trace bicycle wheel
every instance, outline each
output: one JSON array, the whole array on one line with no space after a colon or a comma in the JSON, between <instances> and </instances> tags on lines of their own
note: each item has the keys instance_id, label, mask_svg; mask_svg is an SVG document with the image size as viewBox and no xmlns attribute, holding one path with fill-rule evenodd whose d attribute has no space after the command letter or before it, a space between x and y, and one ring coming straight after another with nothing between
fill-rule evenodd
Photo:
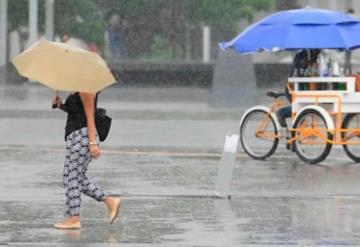
<instances>
[{"instance_id":1,"label":"bicycle wheel","mask_svg":"<svg viewBox=\"0 0 360 247\"><path fill-rule=\"evenodd\" d=\"M342 132L342 139L349 142L360 142L360 113L355 113L357 114L349 114L344 118L342 126L342 129L346 129L350 130L351 129L353 131L346 132ZM346 154L353 160L358 163L360 162L360 145L358 144L343 144L343 147Z\"/></svg>"},{"instance_id":2,"label":"bicycle wheel","mask_svg":"<svg viewBox=\"0 0 360 247\"><path fill-rule=\"evenodd\" d=\"M267 112L263 110L258 109L250 112L245 116L243 121L240 127L240 138L242 146L245 152L251 157L255 159L263 160L269 157L273 154L277 147L279 141L278 134L278 130L275 124L273 117Z\"/></svg>"},{"instance_id":3,"label":"bicycle wheel","mask_svg":"<svg viewBox=\"0 0 360 247\"><path fill-rule=\"evenodd\" d=\"M326 138L332 141L333 135L327 131L327 124L324 118L320 112L316 110L312 109L307 109L302 112L296 120L294 124L294 129L299 129L293 133L295 137L299 137L294 141L294 147L296 152L300 159L308 163L313 164L318 163L322 161L327 157L331 150L332 144L327 142Z\"/></svg>"}]
</instances>

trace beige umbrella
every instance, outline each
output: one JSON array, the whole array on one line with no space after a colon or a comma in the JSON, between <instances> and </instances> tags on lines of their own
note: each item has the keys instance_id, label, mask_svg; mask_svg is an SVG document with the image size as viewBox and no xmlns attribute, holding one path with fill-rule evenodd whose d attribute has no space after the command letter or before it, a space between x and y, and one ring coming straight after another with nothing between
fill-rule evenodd
<instances>
[{"instance_id":1,"label":"beige umbrella","mask_svg":"<svg viewBox=\"0 0 360 247\"><path fill-rule=\"evenodd\" d=\"M13 62L16 68L21 75L41 83L55 90L68 91L74 91L95 93L108 86L116 82L116 81L103 59L97 54L68 44L56 42L51 42L42 38L16 57Z\"/></svg>"}]
</instances>

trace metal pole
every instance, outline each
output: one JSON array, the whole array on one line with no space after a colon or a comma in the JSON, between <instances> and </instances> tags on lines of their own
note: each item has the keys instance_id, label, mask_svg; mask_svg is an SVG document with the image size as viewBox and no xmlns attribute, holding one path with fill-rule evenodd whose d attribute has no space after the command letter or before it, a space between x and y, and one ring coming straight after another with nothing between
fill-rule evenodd
<instances>
[{"instance_id":1,"label":"metal pole","mask_svg":"<svg viewBox=\"0 0 360 247\"><path fill-rule=\"evenodd\" d=\"M8 0L0 0L0 52L0 67L3 66L5 66L7 63L7 12Z\"/></svg>"},{"instance_id":2,"label":"metal pole","mask_svg":"<svg viewBox=\"0 0 360 247\"><path fill-rule=\"evenodd\" d=\"M329 6L330 4L329 9L337 11L339 11L338 6L337 0L330 0Z\"/></svg>"},{"instance_id":3,"label":"metal pole","mask_svg":"<svg viewBox=\"0 0 360 247\"><path fill-rule=\"evenodd\" d=\"M185 35L185 62L190 62L192 60L191 51L191 25L187 24L186 26Z\"/></svg>"},{"instance_id":4,"label":"metal pole","mask_svg":"<svg viewBox=\"0 0 360 247\"><path fill-rule=\"evenodd\" d=\"M352 6L354 10L354 12L357 16L360 12L360 1L353 1Z\"/></svg>"},{"instance_id":5,"label":"metal pole","mask_svg":"<svg viewBox=\"0 0 360 247\"><path fill-rule=\"evenodd\" d=\"M203 29L203 62L206 63L210 62L211 43L210 36L210 27L208 26L204 26Z\"/></svg>"},{"instance_id":6,"label":"metal pole","mask_svg":"<svg viewBox=\"0 0 360 247\"><path fill-rule=\"evenodd\" d=\"M317 8L318 5L317 0L311 0L308 2L308 6L313 8Z\"/></svg>"},{"instance_id":7,"label":"metal pole","mask_svg":"<svg viewBox=\"0 0 360 247\"><path fill-rule=\"evenodd\" d=\"M52 41L54 37L54 0L46 0L46 10L45 29L45 35L47 39Z\"/></svg>"},{"instance_id":8,"label":"metal pole","mask_svg":"<svg viewBox=\"0 0 360 247\"><path fill-rule=\"evenodd\" d=\"M351 54L352 56L351 51L347 50L346 52L345 50L345 55L344 70L345 70L344 74L347 76L351 75L352 73Z\"/></svg>"},{"instance_id":9,"label":"metal pole","mask_svg":"<svg viewBox=\"0 0 360 247\"><path fill-rule=\"evenodd\" d=\"M29 0L29 20L28 18L29 24L29 37L28 44L26 45L30 45L35 42L38 38L38 0Z\"/></svg>"},{"instance_id":10,"label":"metal pole","mask_svg":"<svg viewBox=\"0 0 360 247\"><path fill-rule=\"evenodd\" d=\"M28 47L35 42L38 38L38 0L29 0L29 15L28 13L29 36L28 41L26 45ZM29 79L29 82L34 82L33 80Z\"/></svg>"}]
</instances>

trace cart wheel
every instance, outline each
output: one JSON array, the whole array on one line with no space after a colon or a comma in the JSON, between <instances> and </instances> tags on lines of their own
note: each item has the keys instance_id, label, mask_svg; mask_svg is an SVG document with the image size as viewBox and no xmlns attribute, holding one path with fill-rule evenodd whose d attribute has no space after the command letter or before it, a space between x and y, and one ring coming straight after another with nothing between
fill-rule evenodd
<instances>
[{"instance_id":1,"label":"cart wheel","mask_svg":"<svg viewBox=\"0 0 360 247\"><path fill-rule=\"evenodd\" d=\"M347 114L343 121L342 128L343 129L354 129L354 131L344 132L342 132L342 139L351 142L360 142L360 114L358 113L356 114ZM343 147L346 154L357 163L360 163L360 145L358 144L344 144Z\"/></svg>"},{"instance_id":2,"label":"cart wheel","mask_svg":"<svg viewBox=\"0 0 360 247\"><path fill-rule=\"evenodd\" d=\"M302 160L313 165L322 161L327 157L331 150L332 144L327 142L326 138L332 141L333 135L327 131L327 124L324 118L320 112L314 109L307 109L302 112L296 120L293 127L298 130L294 132L294 136L298 138L294 142L294 147L297 154Z\"/></svg>"},{"instance_id":3,"label":"cart wheel","mask_svg":"<svg viewBox=\"0 0 360 247\"><path fill-rule=\"evenodd\" d=\"M251 157L255 159L263 160L269 157L273 154L277 147L279 141L278 132L275 122L272 116L267 112L263 110L258 109L251 111L245 116L243 121L240 127L240 140L243 148L246 153Z\"/></svg>"}]
</instances>

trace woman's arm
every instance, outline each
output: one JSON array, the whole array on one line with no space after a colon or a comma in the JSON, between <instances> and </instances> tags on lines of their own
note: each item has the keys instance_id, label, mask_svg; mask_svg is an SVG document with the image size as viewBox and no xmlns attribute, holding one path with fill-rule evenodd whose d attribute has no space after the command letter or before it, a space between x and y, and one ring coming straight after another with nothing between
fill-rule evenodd
<instances>
[{"instance_id":1,"label":"woman's arm","mask_svg":"<svg viewBox=\"0 0 360 247\"><path fill-rule=\"evenodd\" d=\"M94 117L94 95L90 93L86 93L80 92L79 94L83 104L85 115L86 115L88 132L89 143L91 155L95 158L98 158L100 154L98 147L96 144L96 127Z\"/></svg>"}]
</instances>

